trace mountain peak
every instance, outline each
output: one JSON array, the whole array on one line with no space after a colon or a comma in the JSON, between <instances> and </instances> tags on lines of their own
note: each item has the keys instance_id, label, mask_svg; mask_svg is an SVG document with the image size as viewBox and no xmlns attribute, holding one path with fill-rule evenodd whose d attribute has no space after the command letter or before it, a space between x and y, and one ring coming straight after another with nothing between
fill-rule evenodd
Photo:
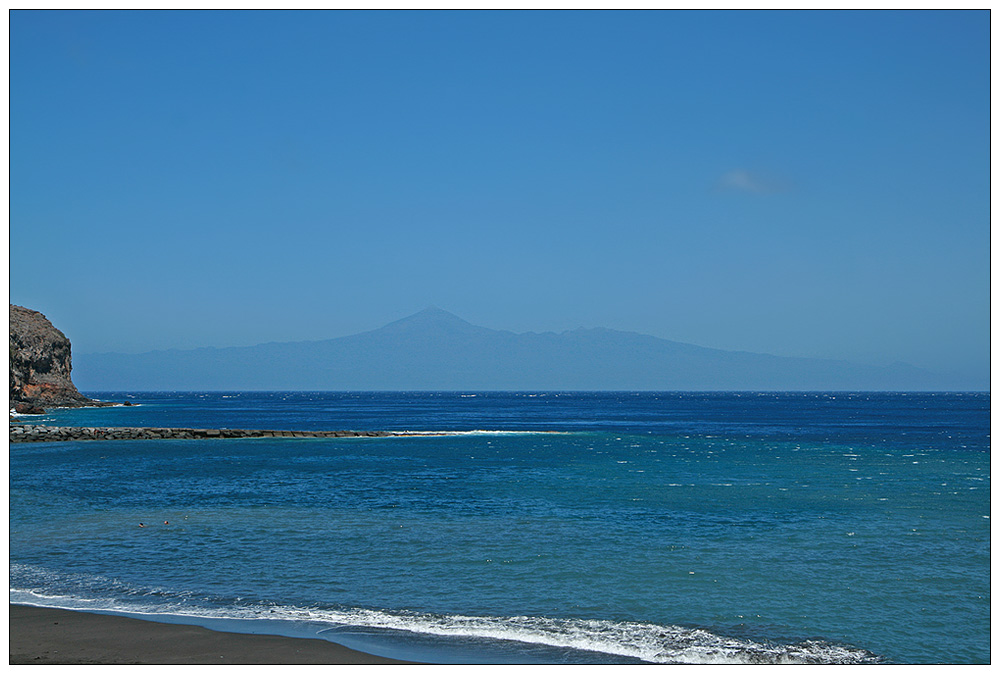
<instances>
[{"instance_id":1,"label":"mountain peak","mask_svg":"<svg viewBox=\"0 0 1000 674\"><path fill-rule=\"evenodd\" d=\"M452 313L433 305L431 305L413 315L414 316L418 316L433 317L441 319L446 319L457 320L465 322L463 319Z\"/></svg>"},{"instance_id":2,"label":"mountain peak","mask_svg":"<svg viewBox=\"0 0 1000 674\"><path fill-rule=\"evenodd\" d=\"M488 329L476 326L449 312L434 306L431 306L414 314L392 322L376 331L382 333L452 333L488 332Z\"/></svg>"},{"instance_id":3,"label":"mountain peak","mask_svg":"<svg viewBox=\"0 0 1000 674\"><path fill-rule=\"evenodd\" d=\"M429 306L421 311L388 324L384 327L403 324L448 324L446 323L471 325L467 321L449 312L434 306Z\"/></svg>"}]
</instances>

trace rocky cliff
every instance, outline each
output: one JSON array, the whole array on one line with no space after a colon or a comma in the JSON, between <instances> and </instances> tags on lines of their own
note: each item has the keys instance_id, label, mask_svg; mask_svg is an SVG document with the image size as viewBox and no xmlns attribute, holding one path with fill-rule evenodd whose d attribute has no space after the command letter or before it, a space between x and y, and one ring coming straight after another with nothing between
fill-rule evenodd
<instances>
[{"instance_id":1,"label":"rocky cliff","mask_svg":"<svg viewBox=\"0 0 1000 674\"><path fill-rule=\"evenodd\" d=\"M42 313L14 305L10 305L9 343L10 407L20 412L40 412L46 407L78 407L102 404L80 394L71 380L71 343Z\"/></svg>"}]
</instances>

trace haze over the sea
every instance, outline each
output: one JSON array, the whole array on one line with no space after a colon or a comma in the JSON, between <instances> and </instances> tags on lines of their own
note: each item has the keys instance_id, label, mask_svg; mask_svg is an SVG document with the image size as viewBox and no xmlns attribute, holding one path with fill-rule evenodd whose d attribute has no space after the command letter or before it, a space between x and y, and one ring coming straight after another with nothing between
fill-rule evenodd
<instances>
[{"instance_id":1,"label":"haze over the sea","mask_svg":"<svg viewBox=\"0 0 1000 674\"><path fill-rule=\"evenodd\" d=\"M83 354L76 357L75 382L87 391L629 391L973 391L989 389L987 376L961 378L897 363L887 367L863 365L840 360L777 357L772 355L710 349L629 332L600 329L518 334L475 326L441 309L431 308L374 330L337 339L263 344L249 347L174 349L134 354Z\"/></svg>"},{"instance_id":2,"label":"haze over the sea","mask_svg":"<svg viewBox=\"0 0 1000 674\"><path fill-rule=\"evenodd\" d=\"M901 362L932 371L986 379L990 353L990 15L988 11L325 12L15 11L10 14L10 302L41 311L72 340L75 354L239 346L335 338L370 331L434 304L484 328L522 333L604 327L722 350L850 361L879 367Z\"/></svg>"}]
</instances>

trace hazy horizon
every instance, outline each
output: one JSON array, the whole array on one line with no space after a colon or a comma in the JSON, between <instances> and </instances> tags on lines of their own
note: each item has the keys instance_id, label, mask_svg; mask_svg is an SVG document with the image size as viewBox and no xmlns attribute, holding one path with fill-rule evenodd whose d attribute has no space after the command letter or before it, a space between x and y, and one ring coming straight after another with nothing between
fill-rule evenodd
<instances>
[{"instance_id":1,"label":"hazy horizon","mask_svg":"<svg viewBox=\"0 0 1000 674\"><path fill-rule=\"evenodd\" d=\"M841 360L791 358L740 351L716 350L635 333L605 329L515 333L476 326L442 309L430 308L371 331L328 340L270 343L243 347L158 350L139 354L82 354L75 358L74 380L85 391L637 391L980 391L989 389L989 380L931 372L899 363L886 367L861 365Z\"/></svg>"},{"instance_id":2,"label":"hazy horizon","mask_svg":"<svg viewBox=\"0 0 1000 674\"><path fill-rule=\"evenodd\" d=\"M519 333L608 328L717 349L887 365L898 361L934 371L988 377L990 357L990 16L988 11L449 12L15 11L10 13L10 302L44 313L73 343L74 354L222 347L331 339L373 330L434 305L482 327Z\"/></svg>"},{"instance_id":3,"label":"hazy horizon","mask_svg":"<svg viewBox=\"0 0 1000 674\"><path fill-rule=\"evenodd\" d=\"M547 331L531 330L518 331L501 328L492 328L472 323L454 313L436 306L431 305L406 316L402 316L369 330L364 330L346 335L335 335L323 338L304 340L275 340L250 344L225 344L183 348L173 347L165 349L149 349L137 351L80 352L74 348L74 355L84 357L110 354L131 355L140 355L163 351L191 351L203 349L224 349L286 344L322 342L363 335L369 332L377 332L384 328L426 315L445 315L474 327L499 332L504 332L519 336L532 335L561 335L577 331L606 330L614 332L665 339L661 337L633 331L619 330L605 326L578 326L574 328ZM830 359L847 363L882 366L897 365L913 365L902 361L880 363L867 363L845 359ZM721 351L752 353L762 355L777 355L764 352L754 352L742 350L726 350ZM674 341L679 344L712 349L703 345ZM963 374L954 372L947 372L928 370L936 374ZM982 390L988 390L988 374L982 378L986 385Z\"/></svg>"}]
</instances>

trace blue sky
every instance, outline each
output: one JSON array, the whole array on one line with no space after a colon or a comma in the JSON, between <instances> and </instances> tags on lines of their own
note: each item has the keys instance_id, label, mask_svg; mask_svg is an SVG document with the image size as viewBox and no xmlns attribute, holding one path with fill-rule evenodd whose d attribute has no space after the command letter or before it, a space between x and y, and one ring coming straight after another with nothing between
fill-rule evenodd
<instances>
[{"instance_id":1,"label":"blue sky","mask_svg":"<svg viewBox=\"0 0 1000 674\"><path fill-rule=\"evenodd\" d=\"M434 304L479 325L522 332L609 326L717 348L884 363L903 361L938 370L986 374L989 362L990 25L988 12L82 12L14 11L10 17L10 301L42 311L73 340L74 352L131 351L330 338L372 329Z\"/></svg>"}]
</instances>

